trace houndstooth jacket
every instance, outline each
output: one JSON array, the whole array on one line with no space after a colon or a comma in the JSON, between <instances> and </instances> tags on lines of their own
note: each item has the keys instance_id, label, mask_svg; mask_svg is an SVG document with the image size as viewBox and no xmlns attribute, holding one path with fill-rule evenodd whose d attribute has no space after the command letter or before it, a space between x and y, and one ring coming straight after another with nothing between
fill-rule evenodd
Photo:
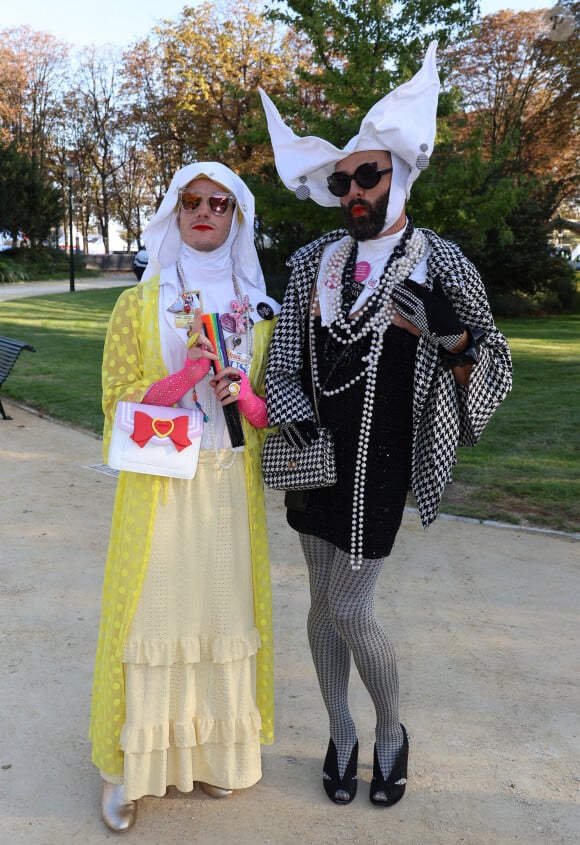
<instances>
[{"instance_id":1,"label":"houndstooth jacket","mask_svg":"<svg viewBox=\"0 0 580 845\"><path fill-rule=\"evenodd\" d=\"M468 387L458 387L451 371L443 369L437 345L422 337L418 341L414 382L413 422L412 488L424 527L435 521L443 492L456 459L457 446L475 446L491 416L510 390L512 383L512 365L508 342L494 324L482 280L474 266L454 243L444 240L431 231L423 228L429 243L427 284L430 289L436 276L440 279L444 291L465 324L486 330L486 335L480 349L480 360L472 371ZM298 250L288 259L291 275L270 347L266 376L266 393L270 426L292 420L315 419L311 401L301 388L301 375L310 292L317 274L324 247L346 235L345 230L335 230ZM349 405L346 393L345 412L357 413ZM385 410L375 406L375 416Z\"/></svg>"}]
</instances>

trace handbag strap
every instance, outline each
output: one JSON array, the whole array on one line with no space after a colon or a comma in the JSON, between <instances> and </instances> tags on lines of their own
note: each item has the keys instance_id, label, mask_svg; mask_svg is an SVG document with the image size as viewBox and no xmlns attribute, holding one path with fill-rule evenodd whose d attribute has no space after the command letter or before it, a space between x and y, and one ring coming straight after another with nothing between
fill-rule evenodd
<instances>
[{"instance_id":1,"label":"handbag strap","mask_svg":"<svg viewBox=\"0 0 580 845\"><path fill-rule=\"evenodd\" d=\"M307 327L308 331L309 353L309 358L311 378L312 388L312 396L313 406L318 427L321 428L321 423L318 408L318 404L316 387L314 375L313 360L313 355L316 355L312 337L313 333L310 322L316 294L318 276L320 271L320 267L322 260L322 254L320 259L310 292L308 314L308 322Z\"/></svg>"}]
</instances>

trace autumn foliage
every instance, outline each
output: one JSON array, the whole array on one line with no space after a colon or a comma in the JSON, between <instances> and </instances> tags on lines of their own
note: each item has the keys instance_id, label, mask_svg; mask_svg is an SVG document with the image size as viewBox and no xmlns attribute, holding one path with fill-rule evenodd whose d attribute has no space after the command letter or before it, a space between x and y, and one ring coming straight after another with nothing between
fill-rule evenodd
<instances>
[{"instance_id":1,"label":"autumn foliage","mask_svg":"<svg viewBox=\"0 0 580 845\"><path fill-rule=\"evenodd\" d=\"M437 144L430 167L414 187L410 206L417 222L458 240L482 270L491 293L507 308L508 297L534 302L539 310L572 307L572 285L564 267L554 264L549 252L550 221L565 208L567 217L577 215L579 97L578 38L550 39L544 12L502 12L477 21L475 0L418 0L401 5L387 0L295 0L266 7L257 0L185 6L178 20L165 20L146 37L121 51L109 46L75 51L52 36L23 27L4 30L0 42L0 151L6 160L27 164L39 183L47 226L55 230L67 207L66 162L75 164L73 220L86 250L92 233L101 233L107 246L110 221L122 224L128 249L139 244L145 223L155 211L176 169L194 159L221 159L248 180L257 197L258 233L266 271L283 273L289 251L339 222L339 217L310 203L299 203L278 181L257 90L260 85L274 98L295 132L319 134L340 145L350 138L370 105L418 69L427 43L437 36L442 80ZM0 203L0 227L29 228L39 242L51 236L31 222L31 205ZM0 197L10 197L17 191L6 170L0 176ZM563 0L571 14L578 14L577 4Z\"/></svg>"}]
</instances>

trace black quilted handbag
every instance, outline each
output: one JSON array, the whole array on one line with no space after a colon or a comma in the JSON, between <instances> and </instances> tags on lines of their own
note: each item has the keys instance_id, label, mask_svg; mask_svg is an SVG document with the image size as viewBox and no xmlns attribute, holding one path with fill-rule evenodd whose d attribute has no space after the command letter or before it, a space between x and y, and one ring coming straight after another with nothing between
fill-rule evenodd
<instances>
[{"instance_id":1,"label":"black quilted handbag","mask_svg":"<svg viewBox=\"0 0 580 845\"><path fill-rule=\"evenodd\" d=\"M311 366L313 405L317 423L319 436L317 440L299 449L291 445L281 433L271 434L266 437L262 454L262 470L265 485L271 489L286 490L305 490L333 486L337 479L333 436L330 430L321 426L316 397L316 389L313 370ZM309 335L311 365L314 351L311 334ZM315 280L311 292L310 301L311 307L316 286ZM298 433L296 440L301 441Z\"/></svg>"},{"instance_id":2,"label":"black quilted handbag","mask_svg":"<svg viewBox=\"0 0 580 845\"><path fill-rule=\"evenodd\" d=\"M290 445L281 433L268 435L265 441L262 456L262 467L264 482L268 488L283 490L291 490L310 489L331 486L336 483L336 470L333 438L329 429L319 427L319 438L308 446L298 449Z\"/></svg>"}]
</instances>

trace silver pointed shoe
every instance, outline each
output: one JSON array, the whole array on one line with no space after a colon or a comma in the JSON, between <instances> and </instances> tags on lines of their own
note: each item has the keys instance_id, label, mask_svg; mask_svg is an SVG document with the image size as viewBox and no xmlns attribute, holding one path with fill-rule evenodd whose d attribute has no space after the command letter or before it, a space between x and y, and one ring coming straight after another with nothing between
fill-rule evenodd
<instances>
[{"instance_id":1,"label":"silver pointed shoe","mask_svg":"<svg viewBox=\"0 0 580 845\"><path fill-rule=\"evenodd\" d=\"M219 799L229 797L233 794L233 790L220 787L210 784L203 782L198 782L202 790L208 795L214 798Z\"/></svg>"},{"instance_id":2,"label":"silver pointed shoe","mask_svg":"<svg viewBox=\"0 0 580 845\"><path fill-rule=\"evenodd\" d=\"M109 829L118 832L123 832L131 828L135 823L137 811L137 801L126 801L123 792L123 785L113 784L107 781L103 781L102 806L102 817L105 824Z\"/></svg>"}]
</instances>

